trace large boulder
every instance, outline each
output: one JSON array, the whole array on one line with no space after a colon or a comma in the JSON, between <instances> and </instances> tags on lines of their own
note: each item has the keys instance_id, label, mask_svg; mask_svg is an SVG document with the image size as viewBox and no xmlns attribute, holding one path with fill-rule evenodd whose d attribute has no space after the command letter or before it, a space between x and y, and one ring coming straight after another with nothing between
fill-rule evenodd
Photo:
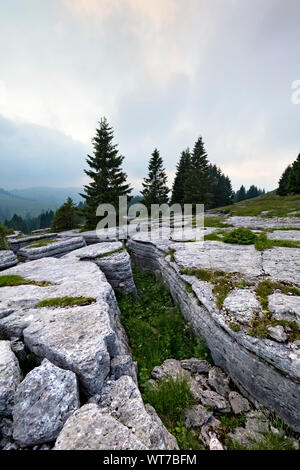
<instances>
[{"instance_id":1,"label":"large boulder","mask_svg":"<svg viewBox=\"0 0 300 470\"><path fill-rule=\"evenodd\" d=\"M30 371L18 387L15 397L15 404L13 410L13 438L22 446L31 446L53 441L56 439L64 424L70 415L79 408L79 397L77 380L75 374L72 372L61 369L51 364L48 360L44 360L41 366Z\"/></svg>"},{"instance_id":2,"label":"large boulder","mask_svg":"<svg viewBox=\"0 0 300 470\"><path fill-rule=\"evenodd\" d=\"M175 438L169 434L164 426L152 409L150 414L146 411L139 389L131 377L127 376L123 376L116 381L108 381L102 390L99 404L105 411L113 416L124 425L130 429L134 429L134 434L148 449L157 450L168 450L177 449L177 443Z\"/></svg>"},{"instance_id":3,"label":"large boulder","mask_svg":"<svg viewBox=\"0 0 300 470\"><path fill-rule=\"evenodd\" d=\"M95 404L87 404L74 413L67 421L57 439L54 448L56 450L147 450L145 444L140 441L133 431L113 417L109 414L104 412Z\"/></svg>"},{"instance_id":4,"label":"large boulder","mask_svg":"<svg viewBox=\"0 0 300 470\"><path fill-rule=\"evenodd\" d=\"M11 415L14 403L15 393L18 386L22 378L20 369L18 361L16 357L12 351L11 346L9 341L0 341L0 416L7 417Z\"/></svg>"}]
</instances>

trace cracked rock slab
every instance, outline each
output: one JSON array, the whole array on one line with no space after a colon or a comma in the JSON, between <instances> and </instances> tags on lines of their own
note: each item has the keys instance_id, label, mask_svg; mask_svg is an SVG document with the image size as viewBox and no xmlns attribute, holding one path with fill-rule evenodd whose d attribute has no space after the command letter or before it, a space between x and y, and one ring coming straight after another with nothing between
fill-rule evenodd
<instances>
[{"instance_id":1,"label":"cracked rock slab","mask_svg":"<svg viewBox=\"0 0 300 470\"><path fill-rule=\"evenodd\" d=\"M276 247L269 250L262 251L263 267L264 273L269 276L270 276L271 280L281 281L285 281L294 284L300 284L300 249L294 248L290 248Z\"/></svg>"},{"instance_id":2,"label":"cracked rock slab","mask_svg":"<svg viewBox=\"0 0 300 470\"><path fill-rule=\"evenodd\" d=\"M83 237L74 237L76 238L65 239L53 242L47 245L41 247L29 248L23 248L18 251L19 256L26 261L30 261L39 259L44 257L61 256L69 252L85 246L86 244Z\"/></svg>"},{"instance_id":3,"label":"cracked rock slab","mask_svg":"<svg viewBox=\"0 0 300 470\"><path fill-rule=\"evenodd\" d=\"M104 412L95 404L87 404L75 412L67 421L57 439L55 445L54 450L147 450L147 448L135 435L132 430L121 423L109 414Z\"/></svg>"},{"instance_id":4,"label":"cracked rock slab","mask_svg":"<svg viewBox=\"0 0 300 470\"><path fill-rule=\"evenodd\" d=\"M255 312L261 312L261 306L259 302L256 297L255 293L249 290L236 288L230 292L224 301L223 307L230 317L231 321L236 321L241 324L250 325L250 324Z\"/></svg>"},{"instance_id":5,"label":"cracked rock slab","mask_svg":"<svg viewBox=\"0 0 300 470\"><path fill-rule=\"evenodd\" d=\"M111 415L128 428L134 430L134 435L149 449L158 450L178 449L176 439L169 434L156 415L153 417L153 412L149 415L145 408L139 389L131 377L127 376L123 376L115 381L108 381L102 390L99 404L103 410ZM171 448L169 447L172 440Z\"/></svg>"},{"instance_id":6,"label":"cracked rock slab","mask_svg":"<svg viewBox=\"0 0 300 470\"><path fill-rule=\"evenodd\" d=\"M11 415L14 402L15 393L18 386L22 378L20 369L18 361L16 357L12 351L11 346L9 341L0 341L0 416L8 417Z\"/></svg>"},{"instance_id":7,"label":"cracked rock slab","mask_svg":"<svg viewBox=\"0 0 300 470\"><path fill-rule=\"evenodd\" d=\"M51 364L48 360L44 360L40 366L30 371L18 387L15 397L15 404L13 410L13 438L22 446L31 446L53 441L56 439L64 424L70 415L79 408L79 399L78 386L76 376L73 372L63 370Z\"/></svg>"},{"instance_id":8,"label":"cracked rock slab","mask_svg":"<svg viewBox=\"0 0 300 470\"><path fill-rule=\"evenodd\" d=\"M291 296L276 292L268 297L268 306L271 312L273 312L273 318L280 320L297 321L300 327L300 296Z\"/></svg>"}]
</instances>

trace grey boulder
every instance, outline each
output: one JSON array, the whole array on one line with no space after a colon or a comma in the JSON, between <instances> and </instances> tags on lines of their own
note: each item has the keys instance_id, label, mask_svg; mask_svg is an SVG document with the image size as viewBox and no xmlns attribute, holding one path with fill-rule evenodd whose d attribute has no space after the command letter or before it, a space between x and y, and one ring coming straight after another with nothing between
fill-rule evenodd
<instances>
[{"instance_id":1,"label":"grey boulder","mask_svg":"<svg viewBox=\"0 0 300 470\"><path fill-rule=\"evenodd\" d=\"M15 397L15 404L13 410L13 438L22 446L31 446L53 441L56 439L64 424L70 415L79 408L79 397L77 380L75 374L69 371L63 370L51 364L48 360L44 360L40 366L29 372L18 388Z\"/></svg>"},{"instance_id":2,"label":"grey boulder","mask_svg":"<svg viewBox=\"0 0 300 470\"><path fill-rule=\"evenodd\" d=\"M20 369L18 361L15 355L12 351L11 346L9 341L0 341L0 416L7 417L11 415L14 402L15 393L18 386L22 378Z\"/></svg>"}]
</instances>

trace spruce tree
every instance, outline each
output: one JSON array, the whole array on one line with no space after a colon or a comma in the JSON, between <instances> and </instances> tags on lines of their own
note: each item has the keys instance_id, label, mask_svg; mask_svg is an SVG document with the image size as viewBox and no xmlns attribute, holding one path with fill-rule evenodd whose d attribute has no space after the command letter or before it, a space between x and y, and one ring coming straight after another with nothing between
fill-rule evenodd
<instances>
[{"instance_id":1,"label":"spruce tree","mask_svg":"<svg viewBox=\"0 0 300 470\"><path fill-rule=\"evenodd\" d=\"M6 237L8 234L7 226L6 228L1 222L0 224L0 250L7 250L8 246Z\"/></svg>"},{"instance_id":2,"label":"spruce tree","mask_svg":"<svg viewBox=\"0 0 300 470\"><path fill-rule=\"evenodd\" d=\"M160 205L168 202L168 197L169 189L167 186L167 176L165 170L163 166L163 161L157 149L155 149L151 156L149 163L148 170L148 177L144 179L142 184L144 189L141 192L143 196L142 202L149 210L152 204L158 204Z\"/></svg>"},{"instance_id":3,"label":"spruce tree","mask_svg":"<svg viewBox=\"0 0 300 470\"><path fill-rule=\"evenodd\" d=\"M119 200L119 196L126 196L130 194L132 190L127 182L127 175L122 170L121 166L123 162L124 158L117 149L117 145L113 144L113 130L109 125L105 117L99 121L99 126L96 130L96 135L92 141L94 150L93 156L88 155L87 162L90 168L84 172L88 175L92 182L84 187L85 194L80 194L85 200L85 204L82 213L85 217L85 225L87 229L95 229L100 218L96 216L96 211L99 204L104 203L112 204L115 208L118 215Z\"/></svg>"},{"instance_id":4,"label":"spruce tree","mask_svg":"<svg viewBox=\"0 0 300 470\"><path fill-rule=\"evenodd\" d=\"M255 185L251 185L249 189L246 194L246 199L249 199L257 197L261 194L261 192Z\"/></svg>"},{"instance_id":5,"label":"spruce tree","mask_svg":"<svg viewBox=\"0 0 300 470\"><path fill-rule=\"evenodd\" d=\"M190 167L187 173L187 177L185 181L184 190L184 202L190 204L209 204L211 197L211 192L210 169L203 141L201 137L199 137L195 144L191 158Z\"/></svg>"},{"instance_id":6,"label":"spruce tree","mask_svg":"<svg viewBox=\"0 0 300 470\"><path fill-rule=\"evenodd\" d=\"M175 204L178 203L182 205L184 202L184 186L188 171L190 167L191 160L191 156L189 148L181 153L180 159L178 163L175 177L172 189L171 204Z\"/></svg>"},{"instance_id":7,"label":"spruce tree","mask_svg":"<svg viewBox=\"0 0 300 470\"><path fill-rule=\"evenodd\" d=\"M211 192L211 199L210 208L220 207L232 204L233 200L233 192L231 183L230 179L223 174L220 168L215 165L210 165Z\"/></svg>"},{"instance_id":8,"label":"spruce tree","mask_svg":"<svg viewBox=\"0 0 300 470\"><path fill-rule=\"evenodd\" d=\"M236 202L240 202L246 200L247 196L246 194L246 190L243 184L237 192L236 195Z\"/></svg>"},{"instance_id":9,"label":"spruce tree","mask_svg":"<svg viewBox=\"0 0 300 470\"><path fill-rule=\"evenodd\" d=\"M288 193L293 194L300 194L300 153L297 158L292 165L290 173L288 177Z\"/></svg>"},{"instance_id":10,"label":"spruce tree","mask_svg":"<svg viewBox=\"0 0 300 470\"><path fill-rule=\"evenodd\" d=\"M69 197L65 203L57 210L53 219L51 227L54 231L58 232L66 230L72 230L78 226L78 218L76 208L74 204L72 199Z\"/></svg>"}]
</instances>

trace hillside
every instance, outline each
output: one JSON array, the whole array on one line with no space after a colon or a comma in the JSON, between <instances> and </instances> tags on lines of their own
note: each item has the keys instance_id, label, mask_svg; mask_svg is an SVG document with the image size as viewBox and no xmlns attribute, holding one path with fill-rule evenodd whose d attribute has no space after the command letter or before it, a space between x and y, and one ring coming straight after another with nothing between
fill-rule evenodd
<instances>
[{"instance_id":1,"label":"hillside","mask_svg":"<svg viewBox=\"0 0 300 470\"><path fill-rule=\"evenodd\" d=\"M268 213L262 215L269 217L273 217L300 216L300 194L288 196L278 196L275 190L262 196L244 201L231 205L216 209L216 211L220 211L224 213L229 213L230 215L241 216L256 216L261 215L262 212L268 211Z\"/></svg>"},{"instance_id":2,"label":"hillside","mask_svg":"<svg viewBox=\"0 0 300 470\"><path fill-rule=\"evenodd\" d=\"M42 212L51 209L56 209L59 204L52 203L52 204L41 201L23 198L15 195L11 193L0 188L0 221L3 221L7 218L11 218L15 213L23 217L24 217L28 214L33 217L38 216Z\"/></svg>"},{"instance_id":3,"label":"hillside","mask_svg":"<svg viewBox=\"0 0 300 470\"><path fill-rule=\"evenodd\" d=\"M82 199L79 194L82 190L81 188L69 187L65 188L41 187L32 187L24 189L15 189L10 191L11 194L24 198L47 203L48 204L59 206L65 202L68 197L72 198L75 204L78 204Z\"/></svg>"}]
</instances>

